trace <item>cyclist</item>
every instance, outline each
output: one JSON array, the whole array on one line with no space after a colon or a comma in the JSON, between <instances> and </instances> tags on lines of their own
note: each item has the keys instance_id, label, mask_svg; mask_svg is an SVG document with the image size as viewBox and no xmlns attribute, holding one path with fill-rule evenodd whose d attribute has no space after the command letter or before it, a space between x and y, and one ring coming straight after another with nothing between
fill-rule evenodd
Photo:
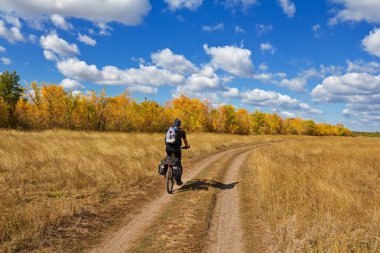
<instances>
[{"instance_id":1,"label":"cyclist","mask_svg":"<svg viewBox=\"0 0 380 253\"><path fill-rule=\"evenodd\" d=\"M175 120L172 127L170 127L167 133L165 141L166 145L166 152L168 157L171 157L173 153L175 157L179 159L179 163L181 168L181 172L179 176L176 180L177 181L177 185L182 185L181 176L183 172L183 168L181 164L181 152L182 138L186 146L183 148L188 148L190 147L188 142L186 138L186 134L184 130L179 126L181 126L181 122L179 119L175 119ZM174 137L175 138L171 139L173 135Z\"/></svg>"}]
</instances>

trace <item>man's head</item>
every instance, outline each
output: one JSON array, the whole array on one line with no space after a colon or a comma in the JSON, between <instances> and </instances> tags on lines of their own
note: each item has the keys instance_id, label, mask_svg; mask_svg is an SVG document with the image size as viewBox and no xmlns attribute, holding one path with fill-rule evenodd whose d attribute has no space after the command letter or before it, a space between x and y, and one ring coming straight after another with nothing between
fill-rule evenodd
<instances>
[{"instance_id":1,"label":"man's head","mask_svg":"<svg viewBox=\"0 0 380 253\"><path fill-rule=\"evenodd\" d=\"M175 119L173 125L175 127L180 127L181 125L181 121L179 119Z\"/></svg>"}]
</instances>

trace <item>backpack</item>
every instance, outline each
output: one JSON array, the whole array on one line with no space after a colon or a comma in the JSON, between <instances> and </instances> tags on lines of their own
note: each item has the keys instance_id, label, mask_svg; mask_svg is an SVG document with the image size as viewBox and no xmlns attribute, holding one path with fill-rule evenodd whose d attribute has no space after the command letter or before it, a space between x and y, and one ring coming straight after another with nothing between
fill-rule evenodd
<instances>
[{"instance_id":1,"label":"backpack","mask_svg":"<svg viewBox=\"0 0 380 253\"><path fill-rule=\"evenodd\" d=\"M180 146L181 144L181 139L178 128L176 127L169 127L169 129L167 131L165 140L166 144L172 144Z\"/></svg>"}]
</instances>

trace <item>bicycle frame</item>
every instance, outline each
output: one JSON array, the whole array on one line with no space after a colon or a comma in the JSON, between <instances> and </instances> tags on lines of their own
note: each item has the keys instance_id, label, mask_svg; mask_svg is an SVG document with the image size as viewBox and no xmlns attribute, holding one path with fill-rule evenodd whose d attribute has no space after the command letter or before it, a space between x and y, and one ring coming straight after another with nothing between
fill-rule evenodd
<instances>
[{"instance_id":1,"label":"bicycle frame","mask_svg":"<svg viewBox=\"0 0 380 253\"><path fill-rule=\"evenodd\" d=\"M166 177L166 185L167 191L170 195L171 194L173 193L174 181L181 171L180 172L179 164L175 164L178 166L174 166L174 159L176 159L174 152L169 159L166 160L168 168L166 172L165 179ZM188 147L181 147L181 149L186 149L190 147Z\"/></svg>"}]
</instances>

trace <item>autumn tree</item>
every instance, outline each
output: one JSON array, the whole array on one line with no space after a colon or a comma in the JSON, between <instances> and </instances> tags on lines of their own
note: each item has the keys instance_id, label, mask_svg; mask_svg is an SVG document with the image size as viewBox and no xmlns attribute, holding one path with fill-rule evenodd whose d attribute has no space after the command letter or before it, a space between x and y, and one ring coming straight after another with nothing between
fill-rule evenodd
<instances>
[{"instance_id":1,"label":"autumn tree","mask_svg":"<svg viewBox=\"0 0 380 253\"><path fill-rule=\"evenodd\" d=\"M262 134L266 132L266 129L269 129L269 127L267 127L266 116L266 114L257 110L256 111L252 113L250 118L252 130L252 132L258 134Z\"/></svg>"},{"instance_id":2,"label":"autumn tree","mask_svg":"<svg viewBox=\"0 0 380 253\"><path fill-rule=\"evenodd\" d=\"M266 133L271 134L283 134L283 123L282 119L278 114L274 113L272 114L266 114L266 120L268 128L266 129Z\"/></svg>"},{"instance_id":3,"label":"autumn tree","mask_svg":"<svg viewBox=\"0 0 380 253\"><path fill-rule=\"evenodd\" d=\"M289 118L284 120L284 131L286 134L297 135L302 134L302 120L298 118Z\"/></svg>"},{"instance_id":4,"label":"autumn tree","mask_svg":"<svg viewBox=\"0 0 380 253\"><path fill-rule=\"evenodd\" d=\"M109 98L106 97L106 93L104 88L98 97L97 93L94 91L90 91L89 94L87 101L82 101L85 102L86 108L84 108L88 110L84 110L91 130L97 130L101 131L105 130L106 126L107 118L108 113L107 113Z\"/></svg>"},{"instance_id":5,"label":"autumn tree","mask_svg":"<svg viewBox=\"0 0 380 253\"><path fill-rule=\"evenodd\" d=\"M222 105L220 106L219 107L219 111L220 121L219 123L223 125L224 131L224 133L228 133L235 134L238 130L239 127L238 122L237 113L236 115L235 107L232 105Z\"/></svg>"},{"instance_id":6,"label":"autumn tree","mask_svg":"<svg viewBox=\"0 0 380 253\"><path fill-rule=\"evenodd\" d=\"M73 115L75 110L77 109L80 99L79 95L75 95L71 90L68 94L67 92L66 95L63 99L64 110L65 120L65 124L66 128L73 129L75 128L75 124L73 122Z\"/></svg>"},{"instance_id":7,"label":"autumn tree","mask_svg":"<svg viewBox=\"0 0 380 253\"><path fill-rule=\"evenodd\" d=\"M32 129L42 129L44 120L42 104L43 103L42 99L42 95L41 91L42 87L37 84L37 82L32 82L30 86L27 88L25 90L24 98L19 99L16 105L16 113L18 121L19 126L23 128Z\"/></svg>"},{"instance_id":8,"label":"autumn tree","mask_svg":"<svg viewBox=\"0 0 380 253\"><path fill-rule=\"evenodd\" d=\"M43 114L45 118L45 126L49 129L58 127L63 128L65 119L65 101L67 97L65 92L62 86L55 85L51 85L43 84L41 91L42 95L42 104Z\"/></svg>"},{"instance_id":9,"label":"autumn tree","mask_svg":"<svg viewBox=\"0 0 380 253\"><path fill-rule=\"evenodd\" d=\"M317 135L317 130L315 122L312 120L304 120L306 121L302 121L302 127L301 134L306 135Z\"/></svg>"},{"instance_id":10,"label":"autumn tree","mask_svg":"<svg viewBox=\"0 0 380 253\"><path fill-rule=\"evenodd\" d=\"M130 98L128 92L126 92L114 97L109 99L109 114L108 119L107 130L122 131L126 131L128 132L135 131L137 126L136 126L135 122L138 115L137 109L138 105L134 100Z\"/></svg>"},{"instance_id":11,"label":"autumn tree","mask_svg":"<svg viewBox=\"0 0 380 253\"><path fill-rule=\"evenodd\" d=\"M143 132L164 132L175 118L180 118L185 129L191 132L198 131L205 131L221 133L242 134L293 134L316 135L329 135L352 136L352 132L341 124L335 126L323 123L317 124L311 120L304 120L299 118L283 119L276 113L270 114L258 111L250 113L245 109L237 109L232 105L221 105L214 107L207 101L203 102L198 99L193 99L183 96L174 99L163 106L156 102L145 99L141 103L131 98L127 92L114 97L107 97L104 88L99 95L93 90L86 95L82 94L75 94L66 91L60 86L53 84L39 84L32 82L30 86L26 89L23 97L19 96L10 114L9 108L20 90L8 93L4 91L10 85L4 85L0 98L0 127L9 127L10 116L17 120L17 126L22 129L45 129L58 128L101 131L106 130L110 131ZM4 83L18 82L17 75L7 73Z\"/></svg>"},{"instance_id":12,"label":"autumn tree","mask_svg":"<svg viewBox=\"0 0 380 253\"><path fill-rule=\"evenodd\" d=\"M138 117L136 120L138 121L137 126L138 131L145 132L151 132L164 131L170 123L167 121L170 121L166 116L164 112L164 108L154 101L144 100L146 101L144 101L138 105Z\"/></svg>"},{"instance_id":13,"label":"autumn tree","mask_svg":"<svg viewBox=\"0 0 380 253\"><path fill-rule=\"evenodd\" d=\"M198 99L191 99L183 95L175 99L171 102L171 106L173 110L173 117L182 119L182 127L190 131L202 131L206 129L207 117L208 108L205 103L202 102Z\"/></svg>"},{"instance_id":14,"label":"autumn tree","mask_svg":"<svg viewBox=\"0 0 380 253\"><path fill-rule=\"evenodd\" d=\"M345 128L343 124L337 124L336 126L338 133L339 136L351 136L353 135L351 131L349 129Z\"/></svg>"},{"instance_id":15,"label":"autumn tree","mask_svg":"<svg viewBox=\"0 0 380 253\"><path fill-rule=\"evenodd\" d=\"M251 133L251 123L249 114L247 110L245 109L238 109L236 113L237 117L238 127L237 133L243 135L247 135Z\"/></svg>"},{"instance_id":16,"label":"autumn tree","mask_svg":"<svg viewBox=\"0 0 380 253\"><path fill-rule=\"evenodd\" d=\"M8 120L8 126L15 126L15 120L14 115L16 104L20 97L22 96L23 90L19 82L20 78L15 71L11 73L6 71L0 74L0 97L2 101L1 104L5 103L6 105L2 105L1 110L8 110L8 116L3 118Z\"/></svg>"},{"instance_id":17,"label":"autumn tree","mask_svg":"<svg viewBox=\"0 0 380 253\"><path fill-rule=\"evenodd\" d=\"M3 128L7 127L9 122L9 110L8 105L1 96L0 99L0 127Z\"/></svg>"},{"instance_id":18,"label":"autumn tree","mask_svg":"<svg viewBox=\"0 0 380 253\"><path fill-rule=\"evenodd\" d=\"M220 118L220 114L219 110L215 109L211 109L207 116L207 130L211 132L213 132L220 133L224 131L224 122L221 122Z\"/></svg>"}]
</instances>

